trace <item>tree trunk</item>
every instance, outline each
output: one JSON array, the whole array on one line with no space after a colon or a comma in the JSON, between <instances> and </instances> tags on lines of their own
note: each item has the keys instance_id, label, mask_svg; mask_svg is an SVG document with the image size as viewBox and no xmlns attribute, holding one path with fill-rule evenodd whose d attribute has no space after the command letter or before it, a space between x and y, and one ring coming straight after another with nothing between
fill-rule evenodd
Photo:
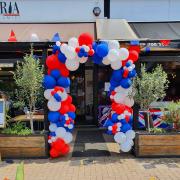
<instances>
[{"instance_id":1,"label":"tree trunk","mask_svg":"<svg viewBox=\"0 0 180 180\"><path fill-rule=\"evenodd\" d=\"M33 106L34 105L30 104L30 125L32 134L34 134L34 130L33 121L33 113L32 108L33 110Z\"/></svg>"}]
</instances>

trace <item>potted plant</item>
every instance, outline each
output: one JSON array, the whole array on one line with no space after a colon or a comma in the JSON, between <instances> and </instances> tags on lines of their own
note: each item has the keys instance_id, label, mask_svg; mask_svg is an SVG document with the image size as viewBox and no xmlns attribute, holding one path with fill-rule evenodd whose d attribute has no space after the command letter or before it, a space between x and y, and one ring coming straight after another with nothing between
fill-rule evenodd
<instances>
[{"instance_id":1,"label":"potted plant","mask_svg":"<svg viewBox=\"0 0 180 180\"><path fill-rule=\"evenodd\" d=\"M155 157L160 156L164 157L171 156L180 156L180 134L177 132L168 132L163 129L151 127L151 129L148 125L148 131L142 131L136 132L135 143L135 155L138 157ZM141 75L135 79L134 84L135 93L136 93L134 98L136 103L140 104L140 108L147 112L149 112L149 107L152 102L163 99L166 93L165 92L168 86L167 74L163 70L159 64L152 72L146 72L145 64L141 66ZM179 123L180 115L179 107L180 103L170 103L164 110L164 120L170 123L174 123L174 127L177 128Z\"/></svg>"},{"instance_id":2,"label":"potted plant","mask_svg":"<svg viewBox=\"0 0 180 180\"><path fill-rule=\"evenodd\" d=\"M166 107L162 108L163 114L163 120L167 123L171 125L172 129L172 130L177 131L179 130L180 122L180 101L176 102L172 102L168 103L168 105Z\"/></svg>"},{"instance_id":3,"label":"potted plant","mask_svg":"<svg viewBox=\"0 0 180 180\"><path fill-rule=\"evenodd\" d=\"M34 132L33 121L33 115L35 111L35 107L38 97L37 97L42 87L43 72L43 68L40 64L39 60L35 59L34 58L32 49L30 54L25 55L23 62L17 64L16 72L14 74L14 79L17 86L17 92L18 92L16 97L17 101L16 106L22 108L25 104L28 108L29 113L30 125L31 129L28 128L24 123L20 122L15 123L10 121L5 129L1 130L0 139L0 153L3 158L27 158L48 157L48 151L47 135L43 133L38 134Z\"/></svg>"},{"instance_id":4,"label":"potted plant","mask_svg":"<svg viewBox=\"0 0 180 180\"><path fill-rule=\"evenodd\" d=\"M133 84L133 88L135 93L134 98L135 102L140 105L140 110L143 112L146 124L147 129L149 130L150 126L151 128L153 127L153 123L151 119L150 118L149 111L149 107L151 103L157 101L157 100L161 100L165 97L166 93L166 89L168 88L168 84L167 73L164 71L163 70L161 65L157 65L152 71L153 72L148 72L146 71L146 67L143 63L141 66L141 74L135 78Z\"/></svg>"},{"instance_id":5,"label":"potted plant","mask_svg":"<svg viewBox=\"0 0 180 180\"><path fill-rule=\"evenodd\" d=\"M18 63L17 66L16 71L14 74L14 79L16 84L18 88L18 91L17 96L22 104L27 104L29 112L30 124L32 133L34 133L33 120L33 114L35 111L35 106L38 98L39 92L40 91L42 87L43 73L43 68L40 64L39 60L36 60L33 55L33 50L31 50L31 52L28 56L28 54L25 55L24 60L22 63Z\"/></svg>"}]
</instances>

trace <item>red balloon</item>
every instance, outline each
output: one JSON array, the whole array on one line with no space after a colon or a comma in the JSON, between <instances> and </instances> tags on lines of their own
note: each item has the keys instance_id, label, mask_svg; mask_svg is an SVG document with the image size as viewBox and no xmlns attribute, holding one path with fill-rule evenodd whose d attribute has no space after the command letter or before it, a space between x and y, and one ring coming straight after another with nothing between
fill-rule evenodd
<instances>
[{"instance_id":1,"label":"red balloon","mask_svg":"<svg viewBox=\"0 0 180 180\"><path fill-rule=\"evenodd\" d=\"M53 55L48 56L46 60L46 64L48 68L52 70L55 69L59 68L61 65L56 55L53 54Z\"/></svg>"},{"instance_id":2,"label":"red balloon","mask_svg":"<svg viewBox=\"0 0 180 180\"><path fill-rule=\"evenodd\" d=\"M112 134L116 134L117 130L116 132L117 128L117 124L114 124L112 127Z\"/></svg>"},{"instance_id":3,"label":"red balloon","mask_svg":"<svg viewBox=\"0 0 180 180\"><path fill-rule=\"evenodd\" d=\"M69 76L69 71L66 67L65 64L62 63L60 66L59 70L60 70L62 76L67 77Z\"/></svg>"},{"instance_id":4,"label":"red balloon","mask_svg":"<svg viewBox=\"0 0 180 180\"><path fill-rule=\"evenodd\" d=\"M69 145L68 144L64 144L66 145L61 149L60 153L62 154L60 155L65 155L69 153L70 149Z\"/></svg>"},{"instance_id":5,"label":"red balloon","mask_svg":"<svg viewBox=\"0 0 180 180\"><path fill-rule=\"evenodd\" d=\"M59 111L61 114L66 114L69 110L69 106L66 104L62 105L62 104L61 102L61 107Z\"/></svg>"},{"instance_id":6,"label":"red balloon","mask_svg":"<svg viewBox=\"0 0 180 180\"><path fill-rule=\"evenodd\" d=\"M71 104L72 102L72 98L69 94L65 102L68 104Z\"/></svg>"},{"instance_id":7,"label":"red balloon","mask_svg":"<svg viewBox=\"0 0 180 180\"><path fill-rule=\"evenodd\" d=\"M116 103L113 103L112 106L113 111L114 111L118 114L122 114L125 110L126 109L125 105L121 104L117 103L119 104Z\"/></svg>"},{"instance_id":8,"label":"red balloon","mask_svg":"<svg viewBox=\"0 0 180 180\"><path fill-rule=\"evenodd\" d=\"M75 112L76 111L76 107L72 104L70 104L69 107L69 111L71 112Z\"/></svg>"},{"instance_id":9,"label":"red balloon","mask_svg":"<svg viewBox=\"0 0 180 180\"><path fill-rule=\"evenodd\" d=\"M94 54L94 50L92 49L90 50L89 50L88 54L89 56L93 56Z\"/></svg>"},{"instance_id":10,"label":"red balloon","mask_svg":"<svg viewBox=\"0 0 180 180\"><path fill-rule=\"evenodd\" d=\"M65 141L63 139L59 138L54 142L52 144L52 148L58 151L58 152L62 151L60 150L63 149L65 145Z\"/></svg>"},{"instance_id":11,"label":"red balloon","mask_svg":"<svg viewBox=\"0 0 180 180\"><path fill-rule=\"evenodd\" d=\"M123 78L127 78L128 77L129 71L128 69L124 69L123 76Z\"/></svg>"},{"instance_id":12,"label":"red balloon","mask_svg":"<svg viewBox=\"0 0 180 180\"><path fill-rule=\"evenodd\" d=\"M51 74L51 70L49 69L48 68L47 74L50 75Z\"/></svg>"},{"instance_id":13,"label":"red balloon","mask_svg":"<svg viewBox=\"0 0 180 180\"><path fill-rule=\"evenodd\" d=\"M79 53L80 49L80 47L76 47L75 51L77 52L75 53Z\"/></svg>"},{"instance_id":14,"label":"red balloon","mask_svg":"<svg viewBox=\"0 0 180 180\"><path fill-rule=\"evenodd\" d=\"M112 95L114 96L116 93L115 91L112 91L111 94Z\"/></svg>"},{"instance_id":15,"label":"red balloon","mask_svg":"<svg viewBox=\"0 0 180 180\"><path fill-rule=\"evenodd\" d=\"M84 45L88 45L87 46L92 44L93 42L93 37L88 33L84 33L80 35L78 39L78 41L80 46Z\"/></svg>"},{"instance_id":16,"label":"red balloon","mask_svg":"<svg viewBox=\"0 0 180 180\"><path fill-rule=\"evenodd\" d=\"M54 158L58 158L56 157L60 156L60 152L53 148L52 147L50 151L49 154L50 152L50 157Z\"/></svg>"},{"instance_id":17,"label":"red balloon","mask_svg":"<svg viewBox=\"0 0 180 180\"><path fill-rule=\"evenodd\" d=\"M129 51L134 50L138 52L139 54L140 52L140 46L136 45L132 45L129 47Z\"/></svg>"},{"instance_id":18,"label":"red balloon","mask_svg":"<svg viewBox=\"0 0 180 180\"><path fill-rule=\"evenodd\" d=\"M134 61L132 62L136 62L138 60L139 56L138 52L134 50L130 50L132 51L129 51L129 55L128 59Z\"/></svg>"},{"instance_id":19,"label":"red balloon","mask_svg":"<svg viewBox=\"0 0 180 180\"><path fill-rule=\"evenodd\" d=\"M130 116L126 115L125 118L126 122L128 123L130 119Z\"/></svg>"},{"instance_id":20,"label":"red balloon","mask_svg":"<svg viewBox=\"0 0 180 180\"><path fill-rule=\"evenodd\" d=\"M128 59L123 61L122 62L122 66L124 67L128 61Z\"/></svg>"}]
</instances>

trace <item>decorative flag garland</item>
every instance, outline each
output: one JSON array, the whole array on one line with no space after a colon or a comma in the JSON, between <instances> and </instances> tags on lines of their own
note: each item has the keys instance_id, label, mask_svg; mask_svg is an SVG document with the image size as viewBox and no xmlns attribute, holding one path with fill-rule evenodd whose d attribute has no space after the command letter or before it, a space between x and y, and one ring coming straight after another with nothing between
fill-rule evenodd
<instances>
[{"instance_id":1,"label":"decorative flag garland","mask_svg":"<svg viewBox=\"0 0 180 180\"><path fill-rule=\"evenodd\" d=\"M132 107L134 103L132 96L130 98L129 94L132 94L132 78L136 76L136 72L134 62L138 61L139 54L137 45L131 47L129 50L125 48L121 48L118 41L115 40L109 41L94 42L92 36L87 33L83 33L77 38L74 37L70 39L67 44L57 41L53 48L52 55L48 56L46 60L46 64L48 68L48 75L44 75L43 85L45 89L44 95L48 102L47 106L49 110L48 117L50 123L49 128L50 133L49 134L50 152L50 156L54 158L68 154L69 150L69 143L73 140L72 131L74 127L74 122L76 115L75 113L76 109L72 102L72 97L66 92L66 88L70 87L69 71L76 71L81 63L85 63L90 56L94 63L99 64L110 65L113 70L113 72L110 83L110 98L112 102L111 108L112 109L110 118L106 121L105 126L107 129L107 133L114 135L114 140L120 145L120 149L125 152L130 151L133 144L133 140L135 136L135 133L132 129L132 123L133 119L132 114Z\"/></svg>"}]
</instances>

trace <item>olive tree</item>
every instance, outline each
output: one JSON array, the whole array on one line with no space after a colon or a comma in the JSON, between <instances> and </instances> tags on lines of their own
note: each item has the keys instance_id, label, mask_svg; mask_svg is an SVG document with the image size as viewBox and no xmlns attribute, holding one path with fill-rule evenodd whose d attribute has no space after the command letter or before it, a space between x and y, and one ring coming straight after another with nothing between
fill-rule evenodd
<instances>
[{"instance_id":1,"label":"olive tree","mask_svg":"<svg viewBox=\"0 0 180 180\"><path fill-rule=\"evenodd\" d=\"M153 72L148 72L146 71L146 67L143 63L143 65L141 65L141 74L135 78L133 84L133 88L135 93L134 98L135 102L140 105L141 110L149 112L149 111L149 107L151 103L157 101L157 100L161 100L165 97L166 93L166 88L167 90L169 82L168 79L167 74L163 69L161 65L157 65L152 71ZM144 114L145 116L147 115L148 121L149 124L149 113L148 114ZM153 124L151 121L151 125Z\"/></svg>"},{"instance_id":2,"label":"olive tree","mask_svg":"<svg viewBox=\"0 0 180 180\"><path fill-rule=\"evenodd\" d=\"M14 74L14 79L16 84L18 88L18 97L20 97L19 101L23 101L23 103L27 105L29 111L30 123L32 133L34 133L33 120L33 114L35 110L35 105L38 98L38 95L42 87L43 73L43 68L41 64L40 66L40 62L39 59L35 59L33 55L33 51L32 49L30 54L26 54L23 60L23 62L18 62L17 65L16 70Z\"/></svg>"}]
</instances>

